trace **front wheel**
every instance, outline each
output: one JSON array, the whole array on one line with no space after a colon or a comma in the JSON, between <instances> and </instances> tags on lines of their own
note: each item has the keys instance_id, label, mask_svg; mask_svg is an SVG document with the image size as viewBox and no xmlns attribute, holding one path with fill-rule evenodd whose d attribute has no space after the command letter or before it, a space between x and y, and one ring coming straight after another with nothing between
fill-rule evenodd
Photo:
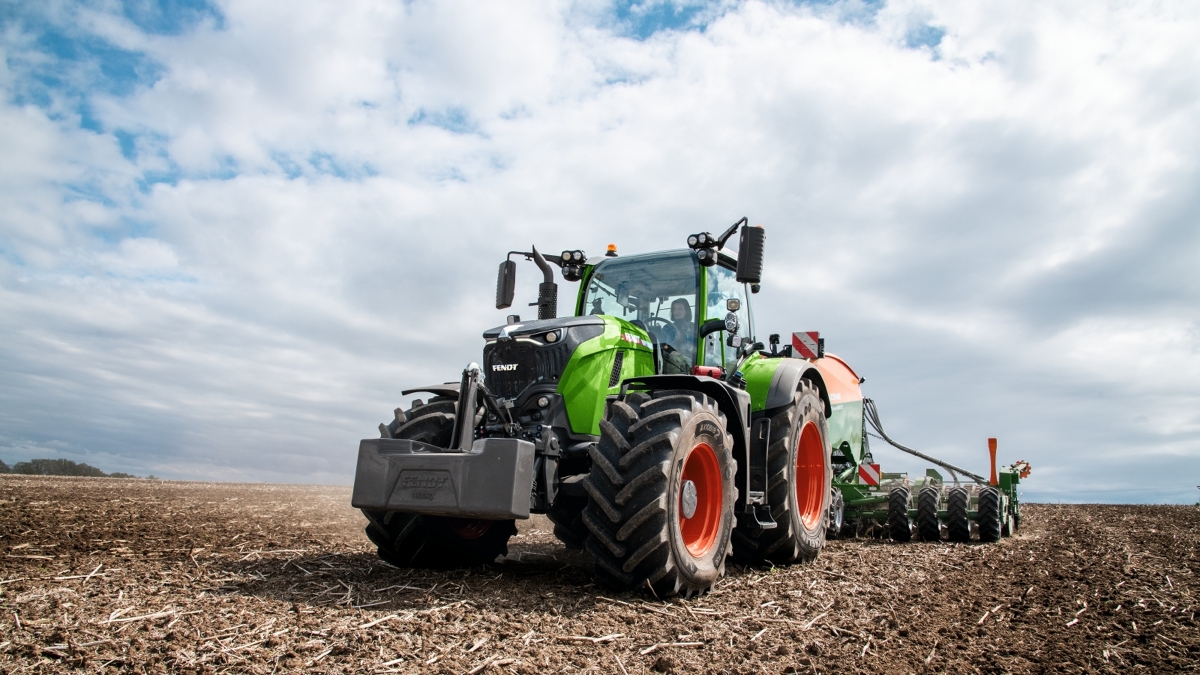
<instances>
[{"instance_id":1,"label":"front wheel","mask_svg":"<svg viewBox=\"0 0 1200 675\"><path fill-rule=\"evenodd\" d=\"M658 391L651 394L631 393L622 401L614 401L601 424L601 441L591 449L592 469L583 484L589 498L581 518L589 532L584 548L595 561L596 574L608 584L622 590L648 586L659 598L679 594L687 596L708 590L723 574L733 523L733 506L736 499L732 439L726 431L726 420L714 401L705 395L690 391Z\"/></svg>"},{"instance_id":2,"label":"front wheel","mask_svg":"<svg viewBox=\"0 0 1200 675\"><path fill-rule=\"evenodd\" d=\"M500 555L506 554L508 541L516 532L515 522L511 520L464 519L407 513L371 511L363 510L369 522L365 532L378 549L379 558L394 566L443 569L490 563Z\"/></svg>"}]
</instances>

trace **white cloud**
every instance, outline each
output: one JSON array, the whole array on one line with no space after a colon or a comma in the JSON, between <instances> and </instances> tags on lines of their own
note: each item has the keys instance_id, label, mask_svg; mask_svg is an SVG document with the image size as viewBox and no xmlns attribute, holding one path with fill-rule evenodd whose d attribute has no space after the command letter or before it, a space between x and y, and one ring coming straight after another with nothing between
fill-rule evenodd
<instances>
[{"instance_id":1,"label":"white cloud","mask_svg":"<svg viewBox=\"0 0 1200 675\"><path fill-rule=\"evenodd\" d=\"M1030 494L1067 499L1189 499L1197 456L1195 315L1200 291L1193 274L1200 95L1194 39L1200 19L1189 4L956 3L891 2L874 14L857 2L814 8L777 3L712 4L695 15L695 26L633 39L604 3L309 3L227 2L220 21L203 21L178 35L153 35L106 11L61 10L95 35L160 64L160 76L130 88L98 88L86 97L102 131L84 130L69 108L17 101L29 71L6 66L0 144L9 160L0 170L0 313L18 319L0 326L0 444L21 460L35 447L116 457L112 469L209 478L348 481L357 437L369 436L409 385L454 378L463 364L478 359L480 331L501 319L490 307L495 264L509 249L526 246L598 250L613 240L626 252L678 247L691 231L719 228L744 214L769 227L768 282L756 300L761 334L819 327L867 379L893 436L977 467L988 435L1036 464ZM28 35L9 27L2 45L12 64L45 60ZM519 297L532 298L533 268L521 270Z\"/></svg>"}]
</instances>

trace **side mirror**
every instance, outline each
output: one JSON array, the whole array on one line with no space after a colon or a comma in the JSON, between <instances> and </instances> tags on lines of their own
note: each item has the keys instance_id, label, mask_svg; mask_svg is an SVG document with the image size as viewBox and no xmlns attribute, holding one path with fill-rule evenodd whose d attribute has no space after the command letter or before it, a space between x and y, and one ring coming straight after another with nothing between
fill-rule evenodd
<instances>
[{"instance_id":1,"label":"side mirror","mask_svg":"<svg viewBox=\"0 0 1200 675\"><path fill-rule=\"evenodd\" d=\"M510 307L514 299L515 289L516 263L511 260L506 260L499 265L496 298L496 309L504 309Z\"/></svg>"},{"instance_id":2,"label":"side mirror","mask_svg":"<svg viewBox=\"0 0 1200 675\"><path fill-rule=\"evenodd\" d=\"M736 280L741 283L759 284L761 280L765 242L765 230L760 226L751 227L747 225L742 227L740 235L736 276Z\"/></svg>"}]
</instances>

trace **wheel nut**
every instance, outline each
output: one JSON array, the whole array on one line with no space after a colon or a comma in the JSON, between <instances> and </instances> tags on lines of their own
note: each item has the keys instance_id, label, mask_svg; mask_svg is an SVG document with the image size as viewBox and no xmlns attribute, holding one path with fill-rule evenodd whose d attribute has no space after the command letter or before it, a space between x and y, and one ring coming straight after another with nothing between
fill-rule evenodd
<instances>
[{"instance_id":1,"label":"wheel nut","mask_svg":"<svg viewBox=\"0 0 1200 675\"><path fill-rule=\"evenodd\" d=\"M693 481L689 480L684 480L682 486L682 509L684 518L689 519L693 517L696 511L698 499L696 487Z\"/></svg>"}]
</instances>

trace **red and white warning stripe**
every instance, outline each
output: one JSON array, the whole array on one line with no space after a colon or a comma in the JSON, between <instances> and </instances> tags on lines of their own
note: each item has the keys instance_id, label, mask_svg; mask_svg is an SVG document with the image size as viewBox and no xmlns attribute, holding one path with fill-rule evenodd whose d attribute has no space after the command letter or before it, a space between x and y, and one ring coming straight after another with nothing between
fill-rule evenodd
<instances>
[{"instance_id":1,"label":"red and white warning stripe","mask_svg":"<svg viewBox=\"0 0 1200 675\"><path fill-rule=\"evenodd\" d=\"M804 332L794 332L792 342L793 349L800 358L811 359L818 358L818 348L819 332L815 331L808 331Z\"/></svg>"},{"instance_id":2,"label":"red and white warning stripe","mask_svg":"<svg viewBox=\"0 0 1200 675\"><path fill-rule=\"evenodd\" d=\"M880 464L863 464L859 466L859 476L863 483L870 486L878 486L880 478Z\"/></svg>"}]
</instances>

